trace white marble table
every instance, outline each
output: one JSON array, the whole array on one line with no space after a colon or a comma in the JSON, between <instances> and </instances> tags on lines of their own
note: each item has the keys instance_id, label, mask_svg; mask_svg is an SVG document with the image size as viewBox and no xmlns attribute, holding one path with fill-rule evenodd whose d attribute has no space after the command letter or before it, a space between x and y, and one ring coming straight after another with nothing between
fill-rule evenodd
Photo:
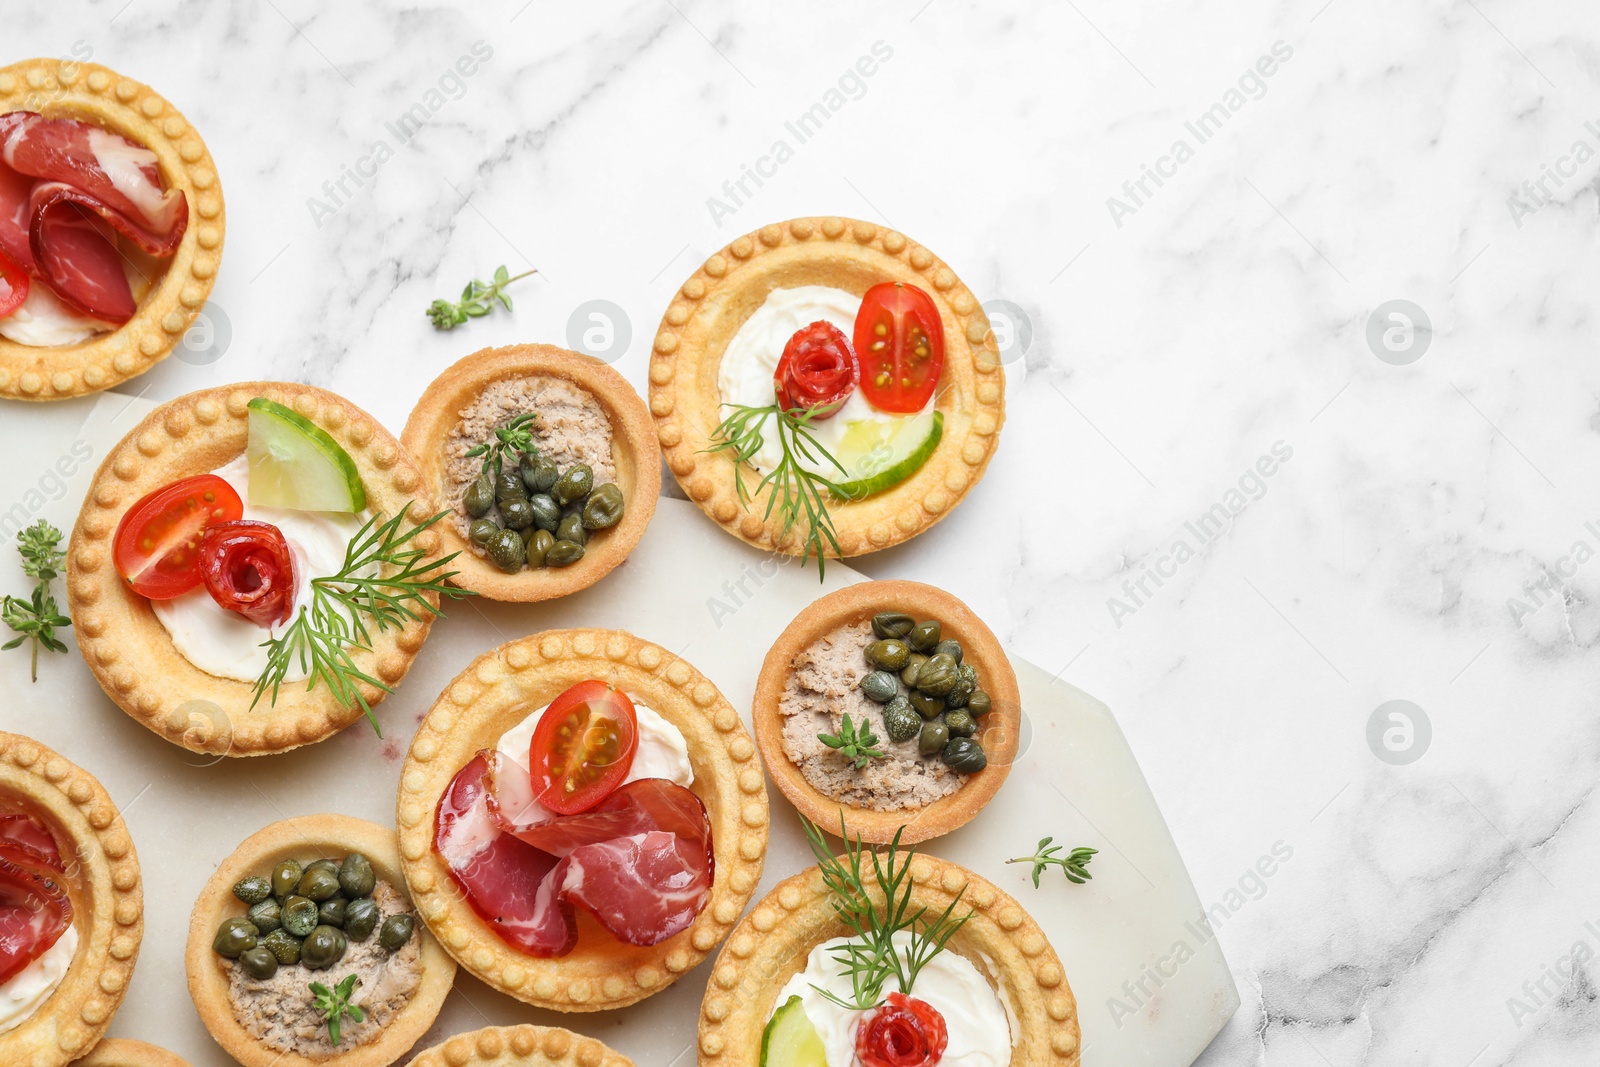
<instances>
[{"instance_id":1,"label":"white marble table","mask_svg":"<svg viewBox=\"0 0 1600 1067\"><path fill-rule=\"evenodd\" d=\"M671 292L699 259L742 231L792 215L838 213L885 221L935 248L983 299L1008 300L1028 317L1030 345L1012 349L1009 420L991 472L953 517L911 545L860 561L862 571L947 584L996 626L1010 646L1116 708L1217 926L1245 1003L1202 1064L1571 1064L1593 1062L1596 838L1595 642L1600 639L1600 494L1586 481L1600 448L1600 364L1593 356L1600 92L1595 13L1576 4L1443 3L977 4L945 0L784 6L717 3L391 5L280 0L241 4L12 4L2 58L85 55L155 84L206 134L228 195L229 237L215 298L217 338L131 384L153 400L243 377L294 378L340 390L397 428L424 381L468 349L517 339L560 339L587 301L617 304L632 326L617 366L642 385L650 336ZM517 311L436 336L420 319L424 305L501 264L542 272L516 288ZM1385 749L1376 709L1395 699L1421 709L1409 752ZM83 412L6 406L0 440ZM452 72L479 40L493 50L466 79ZM1407 330L1394 301L1420 306L1432 328Z\"/></svg>"}]
</instances>

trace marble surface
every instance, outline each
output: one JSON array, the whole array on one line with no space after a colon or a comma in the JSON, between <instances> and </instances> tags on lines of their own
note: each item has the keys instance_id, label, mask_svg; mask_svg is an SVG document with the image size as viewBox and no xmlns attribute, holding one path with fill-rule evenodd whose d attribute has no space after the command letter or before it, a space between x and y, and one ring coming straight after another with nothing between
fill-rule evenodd
<instances>
[{"instance_id":1,"label":"marble surface","mask_svg":"<svg viewBox=\"0 0 1600 1067\"><path fill-rule=\"evenodd\" d=\"M672 292L698 260L744 230L802 213L879 219L932 246L984 300L1006 300L1026 314L1031 344L1008 365L1009 420L990 473L953 516L912 544L860 561L865 573L939 581L965 598L1019 652L1106 701L1118 714L1213 915L1245 1003L1201 1063L1490 1065L1592 1062L1600 914L1590 893L1600 812L1591 800L1600 747L1592 710L1600 620L1600 498L1584 477L1600 450L1600 371L1592 357L1600 64L1594 12L1585 5L1327 0L1193 4L980 4L951 0L763 6L665 0L622 5L312 3L300 0L204 5L115 0L22 6L7 15L6 57L84 55L156 84L207 136L228 198L230 235L212 307L224 330L128 387L156 399L243 377L296 378L342 391L397 428L424 382L468 349L518 339L560 340L587 301L611 301L632 324L618 367L642 385L650 335ZM541 272L516 288L517 310L444 335L425 327L422 307L499 264ZM76 415L65 405L0 411L1 436ZM786 126L821 103L830 117L802 143ZM479 40L494 50L469 79L450 74ZM403 142L388 126L417 104L426 120ZM1391 317L1397 299L1423 309L1432 330ZM892 54L867 77L851 74L880 41Z\"/></svg>"}]
</instances>

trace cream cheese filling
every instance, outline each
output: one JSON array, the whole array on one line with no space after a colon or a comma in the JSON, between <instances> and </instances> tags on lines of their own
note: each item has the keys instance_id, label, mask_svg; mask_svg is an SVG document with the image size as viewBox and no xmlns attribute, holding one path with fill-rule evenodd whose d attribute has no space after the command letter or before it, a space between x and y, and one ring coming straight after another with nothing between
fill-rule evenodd
<instances>
[{"instance_id":1,"label":"cream cheese filling","mask_svg":"<svg viewBox=\"0 0 1600 1067\"><path fill-rule=\"evenodd\" d=\"M52 947L0 986L0 1034L13 1029L31 1017L64 980L74 957L80 940L76 928L69 925Z\"/></svg>"}]
</instances>

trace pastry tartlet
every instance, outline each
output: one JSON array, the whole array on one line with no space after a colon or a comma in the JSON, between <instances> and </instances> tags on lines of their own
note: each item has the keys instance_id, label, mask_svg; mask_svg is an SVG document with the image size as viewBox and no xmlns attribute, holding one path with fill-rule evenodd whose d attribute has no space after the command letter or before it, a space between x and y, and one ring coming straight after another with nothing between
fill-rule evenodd
<instances>
[{"instance_id":1,"label":"pastry tartlet","mask_svg":"<svg viewBox=\"0 0 1600 1067\"><path fill-rule=\"evenodd\" d=\"M231 888L247 877L271 873L278 863L291 859L303 864L327 857L341 859L354 851L365 855L379 883L403 891L404 884L393 832L374 823L342 815L314 815L273 822L241 843L208 880L193 908L184 957L189 991L203 1024L226 1053L246 1067L302 1067L336 1062L341 1067L385 1067L404 1055L432 1025L454 980L456 964L419 923L412 936L418 942L420 977L404 1006L390 1017L375 1038L357 1043L348 1031L340 1050L315 1056L270 1048L240 1021L230 1000L230 973L236 965L213 952L213 937L222 921L247 914L247 906ZM306 972L306 980L333 986L345 973L337 963L328 969Z\"/></svg>"},{"instance_id":2,"label":"pastry tartlet","mask_svg":"<svg viewBox=\"0 0 1600 1067\"><path fill-rule=\"evenodd\" d=\"M343 705L325 684L310 688L305 681L283 683L274 703L264 696L256 703L253 683L203 671L180 652L149 601L128 588L113 560L113 538L125 513L146 494L183 478L209 472L241 457L246 449L249 401L260 396L287 407L329 434L346 452L360 474L370 511L390 517L406 508L409 521L421 524L435 512L427 486L406 451L376 420L343 398L315 387L288 383L252 382L193 392L156 408L109 453L96 474L73 531L67 559L67 592L80 650L106 694L139 723L168 740L198 753L249 757L280 752L325 739L364 716L360 704ZM431 626L432 616L425 613L400 628L371 626L372 650L352 652L359 669L392 687L403 679ZM414 544L430 553L438 553L437 525L417 535ZM360 691L374 706L387 694L362 682Z\"/></svg>"},{"instance_id":3,"label":"pastry tartlet","mask_svg":"<svg viewBox=\"0 0 1600 1067\"><path fill-rule=\"evenodd\" d=\"M560 1028L525 1024L516 1026L490 1027L457 1035L418 1054L411 1062L411 1067L633 1067L633 1062L597 1040Z\"/></svg>"},{"instance_id":4,"label":"pastry tartlet","mask_svg":"<svg viewBox=\"0 0 1600 1067\"><path fill-rule=\"evenodd\" d=\"M767 770L780 791L800 813L829 833L839 833L842 815L846 833L870 843L887 844L903 826L902 842L912 844L948 833L970 821L1002 786L1015 758L1020 737L1021 704L1015 675L996 636L964 603L945 591L920 583L898 580L861 582L818 599L795 618L768 651L759 674L752 711L755 732ZM977 739L988 757L985 769L962 777L958 788L922 806L881 810L846 803L820 790L790 757L785 748L783 702L798 658L844 627L859 626L884 611L897 611L940 623L944 637L958 640L964 649L964 663L974 666L993 708L978 720ZM871 724L880 737L885 731L872 704L861 705L873 709Z\"/></svg>"},{"instance_id":5,"label":"pastry tartlet","mask_svg":"<svg viewBox=\"0 0 1600 1067\"><path fill-rule=\"evenodd\" d=\"M641 538L655 510L660 488L660 453L648 412L634 388L613 368L594 358L545 344L523 344L479 351L458 361L432 382L416 404L401 438L420 466L425 484L451 515L437 527L447 552L456 552L454 584L497 601L534 602L560 597L591 586L624 561ZM617 524L590 534L582 558L566 566L529 567L510 574L494 564L467 536L470 517L462 501L469 482L459 475L481 461L460 455L477 437L464 436L465 419L492 389L515 390L520 386L561 390L564 407L586 409L589 422L604 423L610 446L601 462L609 462L626 508ZM566 452L567 428L533 420L533 441L544 450ZM492 438L491 425L482 430Z\"/></svg>"},{"instance_id":6,"label":"pastry tartlet","mask_svg":"<svg viewBox=\"0 0 1600 1067\"><path fill-rule=\"evenodd\" d=\"M190 1067L187 1061L166 1049L141 1041L129 1039L108 1039L100 1042L89 1055L77 1061L78 1067Z\"/></svg>"},{"instance_id":7,"label":"pastry tartlet","mask_svg":"<svg viewBox=\"0 0 1600 1067\"><path fill-rule=\"evenodd\" d=\"M143 932L142 880L133 844L116 805L95 778L45 746L21 735L0 732L0 811L22 810L44 821L67 868L60 880L72 905L71 923L79 941L65 976L34 1011L19 1024L0 1033L0 1062L27 1067L58 1067L82 1056L103 1034L122 1001L136 961Z\"/></svg>"},{"instance_id":8,"label":"pastry tartlet","mask_svg":"<svg viewBox=\"0 0 1600 1067\"><path fill-rule=\"evenodd\" d=\"M110 388L142 373L168 355L198 317L212 290L224 244L225 208L215 165L202 137L175 108L152 89L97 64L38 57L0 68L0 115L15 110L36 111L46 117L78 119L130 139L155 153L166 187L183 190L189 202L188 226L173 256L159 261L161 272L140 299L134 317L116 329L74 344L37 348L0 337L0 397L37 401L62 399Z\"/></svg>"},{"instance_id":9,"label":"pastry tartlet","mask_svg":"<svg viewBox=\"0 0 1600 1067\"><path fill-rule=\"evenodd\" d=\"M404 869L418 912L437 938L465 969L487 984L531 1005L562 1011L596 1011L627 1006L663 990L706 957L737 921L759 880L769 835L767 795L755 746L736 711L709 680L672 652L622 631L581 629L549 631L500 646L480 657L453 680L421 722L401 771L396 820ZM527 715L584 679L602 679L644 701L682 734L693 771L692 790L704 806L711 826L715 866L709 899L688 928L648 948L621 943L580 909L576 945L570 953L552 958L536 958L509 945L469 904L434 845L435 815L443 795L461 768Z\"/></svg>"},{"instance_id":10,"label":"pastry tartlet","mask_svg":"<svg viewBox=\"0 0 1600 1067\"><path fill-rule=\"evenodd\" d=\"M982 475L995 448L1004 418L1004 375L994 334L977 298L935 254L892 229L863 221L833 217L792 219L738 238L709 258L676 292L654 340L649 375L649 402L666 462L689 497L724 529L757 548L799 555L805 551L803 528L783 536L780 508L767 515L770 488L747 502L740 498L735 471L753 492L761 476L748 466L735 467L727 454L709 454L713 431L726 415L718 379L724 351L741 327L775 290L817 285L844 290L858 298L874 285L895 281L924 290L933 300L943 325L945 360L933 405L943 416L943 432L935 450L914 474L892 487L859 500L827 503L842 556L848 557L878 550L910 539L949 513Z\"/></svg>"},{"instance_id":11,"label":"pastry tartlet","mask_svg":"<svg viewBox=\"0 0 1600 1067\"><path fill-rule=\"evenodd\" d=\"M1010 1063L1039 1067L1052 1064L1074 1067L1079 1063L1080 1033L1075 1000L1060 960L1039 926L1013 898L969 870L926 855L911 858L912 906L939 916L960 893L957 917L969 909L973 913L944 949L966 958L986 979L1007 1008L1013 1042ZM698 1063L703 1067L743 1067L760 1061L764 1028L775 1010L775 997L788 980L805 967L809 952L822 942L848 934L818 867L813 867L778 884L746 916L719 954L700 1010ZM872 887L873 899L882 902L882 893Z\"/></svg>"}]
</instances>

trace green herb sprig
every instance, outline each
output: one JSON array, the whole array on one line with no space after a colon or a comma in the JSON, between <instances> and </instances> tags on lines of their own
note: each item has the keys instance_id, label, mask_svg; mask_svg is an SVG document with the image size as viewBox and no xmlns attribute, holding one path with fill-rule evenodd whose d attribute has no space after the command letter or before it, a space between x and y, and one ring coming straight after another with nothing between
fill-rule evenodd
<instances>
[{"instance_id":1,"label":"green herb sprig","mask_svg":"<svg viewBox=\"0 0 1600 1067\"><path fill-rule=\"evenodd\" d=\"M364 1009L351 1002L355 989L359 984L359 977L353 973L341 980L331 991L324 983L312 982L309 987L313 995L313 1008L322 1015L328 1028L330 1041L337 1046L342 1042L341 1025L343 1018L348 1017L358 1024L366 1019Z\"/></svg>"},{"instance_id":2,"label":"green herb sprig","mask_svg":"<svg viewBox=\"0 0 1600 1067\"><path fill-rule=\"evenodd\" d=\"M54 634L57 627L70 627L70 619L61 613L51 590L51 582L59 575L64 563L64 552L59 548L63 532L42 519L18 533L17 538L24 574L37 581L29 599L7 595L0 602L0 620L19 636L0 646L0 650L10 650L31 641L31 680L36 682L40 648L59 653L68 652L67 646Z\"/></svg>"},{"instance_id":3,"label":"green herb sprig","mask_svg":"<svg viewBox=\"0 0 1600 1067\"><path fill-rule=\"evenodd\" d=\"M1087 847L1077 847L1065 856L1059 855L1065 846L1052 845L1053 837L1047 836L1039 841L1034 855L1009 859L1006 863L1030 863L1034 865L1031 874L1033 885L1038 889L1042 873L1051 866L1059 866L1069 882L1080 885L1094 877L1086 868L1098 850Z\"/></svg>"},{"instance_id":4,"label":"green herb sprig","mask_svg":"<svg viewBox=\"0 0 1600 1067\"><path fill-rule=\"evenodd\" d=\"M514 308L511 299L503 290L512 283L537 272L530 270L514 276L509 275L507 267L502 265L494 272L492 284L473 279L463 290L460 301L452 302L438 298L427 308L427 314L436 329L449 330L465 323L469 319L488 315L497 301L509 312Z\"/></svg>"},{"instance_id":5,"label":"green herb sprig","mask_svg":"<svg viewBox=\"0 0 1600 1067\"><path fill-rule=\"evenodd\" d=\"M418 525L401 529L407 509L403 506L394 517L382 522L375 514L349 542L343 565L336 574L312 579L310 604L302 603L287 629L262 644L268 649L268 664L256 682L252 709L265 695L273 705L290 668L296 665L308 675L308 691L323 683L344 708L359 704L380 737L381 729L361 686L368 685L389 694L391 687L359 668L353 653L372 651L372 625L381 633L443 612L428 596L457 599L475 594L448 584L456 572L444 570L457 554L430 560L426 551L415 544L415 538L449 513L440 512Z\"/></svg>"},{"instance_id":6,"label":"green herb sprig","mask_svg":"<svg viewBox=\"0 0 1600 1067\"><path fill-rule=\"evenodd\" d=\"M875 735L869 722L864 716L858 728L853 722L849 714L844 713L838 735L819 733L816 737L827 747L837 750L859 770L866 768L872 760L886 758L886 753L876 746L883 740Z\"/></svg>"},{"instance_id":7,"label":"green herb sprig","mask_svg":"<svg viewBox=\"0 0 1600 1067\"><path fill-rule=\"evenodd\" d=\"M517 454L536 453L532 435L532 426L537 414L531 412L517 415L504 426L495 429L493 439L479 444L466 452L465 457L483 456L483 473L497 478L502 469L502 460L508 452Z\"/></svg>"}]
</instances>

